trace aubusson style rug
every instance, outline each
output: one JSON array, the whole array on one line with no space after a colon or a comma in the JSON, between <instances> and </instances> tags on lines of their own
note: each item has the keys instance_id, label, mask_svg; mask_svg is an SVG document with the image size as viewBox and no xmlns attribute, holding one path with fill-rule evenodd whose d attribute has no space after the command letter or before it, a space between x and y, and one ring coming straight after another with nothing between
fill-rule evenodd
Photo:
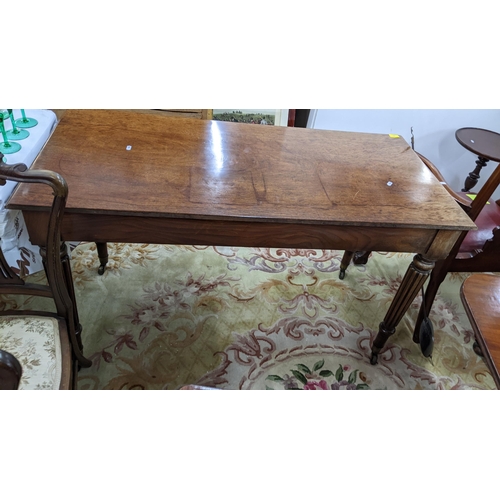
<instances>
[{"instance_id":1,"label":"aubusson style rug","mask_svg":"<svg viewBox=\"0 0 500 500\"><path fill-rule=\"evenodd\" d=\"M97 275L98 259L94 243L82 243L72 251L72 266L83 336L85 355L93 361L92 367L79 370L78 389L176 389L189 383L225 389L300 390L440 389L495 389L495 384L484 362L472 349L473 333L459 297L460 286L467 274L450 274L441 287L430 315L435 331L435 344L432 360L423 357L417 344L412 341L412 329L421 301L419 294L374 366L369 363L371 343L412 258L413 254L373 253L366 266L350 266L343 282L337 276L343 251L155 245L109 244L109 263L103 276ZM30 279L43 281L43 273L38 273Z\"/></svg>"}]
</instances>

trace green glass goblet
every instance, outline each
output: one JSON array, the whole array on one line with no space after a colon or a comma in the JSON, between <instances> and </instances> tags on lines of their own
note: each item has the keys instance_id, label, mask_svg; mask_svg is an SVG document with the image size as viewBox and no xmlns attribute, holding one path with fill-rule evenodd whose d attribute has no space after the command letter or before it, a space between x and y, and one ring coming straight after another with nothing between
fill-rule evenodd
<instances>
[{"instance_id":1,"label":"green glass goblet","mask_svg":"<svg viewBox=\"0 0 500 500\"><path fill-rule=\"evenodd\" d=\"M3 113L0 113L0 131L3 138L3 142L0 142L0 151L4 154L11 154L16 152L21 149L21 145L15 142L9 142L5 132L4 123Z\"/></svg>"},{"instance_id":2,"label":"green glass goblet","mask_svg":"<svg viewBox=\"0 0 500 500\"><path fill-rule=\"evenodd\" d=\"M15 122L13 115L13 110L11 109L7 109L8 113L13 127L13 129L6 132L7 138L11 140L22 140L27 138L31 134L26 130L17 128Z\"/></svg>"},{"instance_id":3,"label":"green glass goblet","mask_svg":"<svg viewBox=\"0 0 500 500\"><path fill-rule=\"evenodd\" d=\"M20 118L15 121L15 125L20 128L30 128L36 126L38 123L37 119L26 117L25 112L22 108L21 110L22 118Z\"/></svg>"}]
</instances>

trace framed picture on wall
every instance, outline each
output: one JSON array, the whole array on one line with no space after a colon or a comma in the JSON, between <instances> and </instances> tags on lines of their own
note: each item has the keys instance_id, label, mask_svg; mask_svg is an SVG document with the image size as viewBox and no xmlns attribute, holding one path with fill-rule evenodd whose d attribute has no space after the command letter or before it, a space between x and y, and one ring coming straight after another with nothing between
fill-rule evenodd
<instances>
[{"instance_id":1,"label":"framed picture on wall","mask_svg":"<svg viewBox=\"0 0 500 500\"><path fill-rule=\"evenodd\" d=\"M222 121L237 122L264 125L270 125L287 126L288 122L288 109L212 109L213 116L212 119Z\"/></svg>"}]
</instances>

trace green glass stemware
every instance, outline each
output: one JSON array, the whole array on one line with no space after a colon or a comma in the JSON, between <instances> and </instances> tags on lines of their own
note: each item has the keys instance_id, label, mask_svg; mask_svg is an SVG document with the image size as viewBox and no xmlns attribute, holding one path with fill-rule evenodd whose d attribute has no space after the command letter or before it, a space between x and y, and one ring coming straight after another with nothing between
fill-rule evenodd
<instances>
[{"instance_id":1,"label":"green glass stemware","mask_svg":"<svg viewBox=\"0 0 500 500\"><path fill-rule=\"evenodd\" d=\"M9 142L5 131L3 113L0 113L0 131L4 140L0 144L0 151L4 154L11 154L16 152L21 149L21 145L15 142Z\"/></svg>"},{"instance_id":2,"label":"green glass stemware","mask_svg":"<svg viewBox=\"0 0 500 500\"><path fill-rule=\"evenodd\" d=\"M7 109L8 113L13 127L13 129L6 132L7 138L11 140L22 140L27 138L30 134L27 130L17 128L15 122L13 115L13 110L11 109Z\"/></svg>"},{"instance_id":3,"label":"green glass stemware","mask_svg":"<svg viewBox=\"0 0 500 500\"><path fill-rule=\"evenodd\" d=\"M22 108L21 110L22 118L20 118L15 121L15 125L20 128L30 128L36 126L38 123L37 119L26 117L25 112Z\"/></svg>"}]
</instances>

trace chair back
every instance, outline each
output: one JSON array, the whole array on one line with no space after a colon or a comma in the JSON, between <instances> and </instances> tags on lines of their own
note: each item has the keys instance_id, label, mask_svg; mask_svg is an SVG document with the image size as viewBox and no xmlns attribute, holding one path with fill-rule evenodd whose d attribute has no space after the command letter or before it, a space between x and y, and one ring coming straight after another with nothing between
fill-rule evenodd
<instances>
[{"instance_id":1,"label":"chair back","mask_svg":"<svg viewBox=\"0 0 500 500\"><path fill-rule=\"evenodd\" d=\"M487 203L491 198L494 192L500 184L500 163L490 175L485 183L475 196L474 199L472 199L463 194L456 192L449 187L441 173L438 169L432 162L422 155L417 152L416 153L422 161L442 184L449 193L462 207L473 221L475 221Z\"/></svg>"},{"instance_id":2,"label":"chair back","mask_svg":"<svg viewBox=\"0 0 500 500\"><path fill-rule=\"evenodd\" d=\"M55 304L57 315L65 320L73 354L85 366L89 366L89 362L83 356L81 349L81 343L76 334L77 327L75 310L68 289L72 284L70 273L64 271L61 259L61 250L65 251L65 244L61 241L60 228L68 193L68 187L63 177L57 173L45 170L28 170L27 166L23 164L6 165L3 161L3 156L0 152L0 185L4 185L7 180L23 183L39 183L47 185L51 188L54 197L49 218L45 247L41 249L48 285L44 285L29 283L22 279L8 264L0 247L0 296L4 296L0 303L0 315L20 314L18 306L5 299L5 295L22 295L52 298ZM24 311L30 314L48 314L44 311L31 311Z\"/></svg>"}]
</instances>

